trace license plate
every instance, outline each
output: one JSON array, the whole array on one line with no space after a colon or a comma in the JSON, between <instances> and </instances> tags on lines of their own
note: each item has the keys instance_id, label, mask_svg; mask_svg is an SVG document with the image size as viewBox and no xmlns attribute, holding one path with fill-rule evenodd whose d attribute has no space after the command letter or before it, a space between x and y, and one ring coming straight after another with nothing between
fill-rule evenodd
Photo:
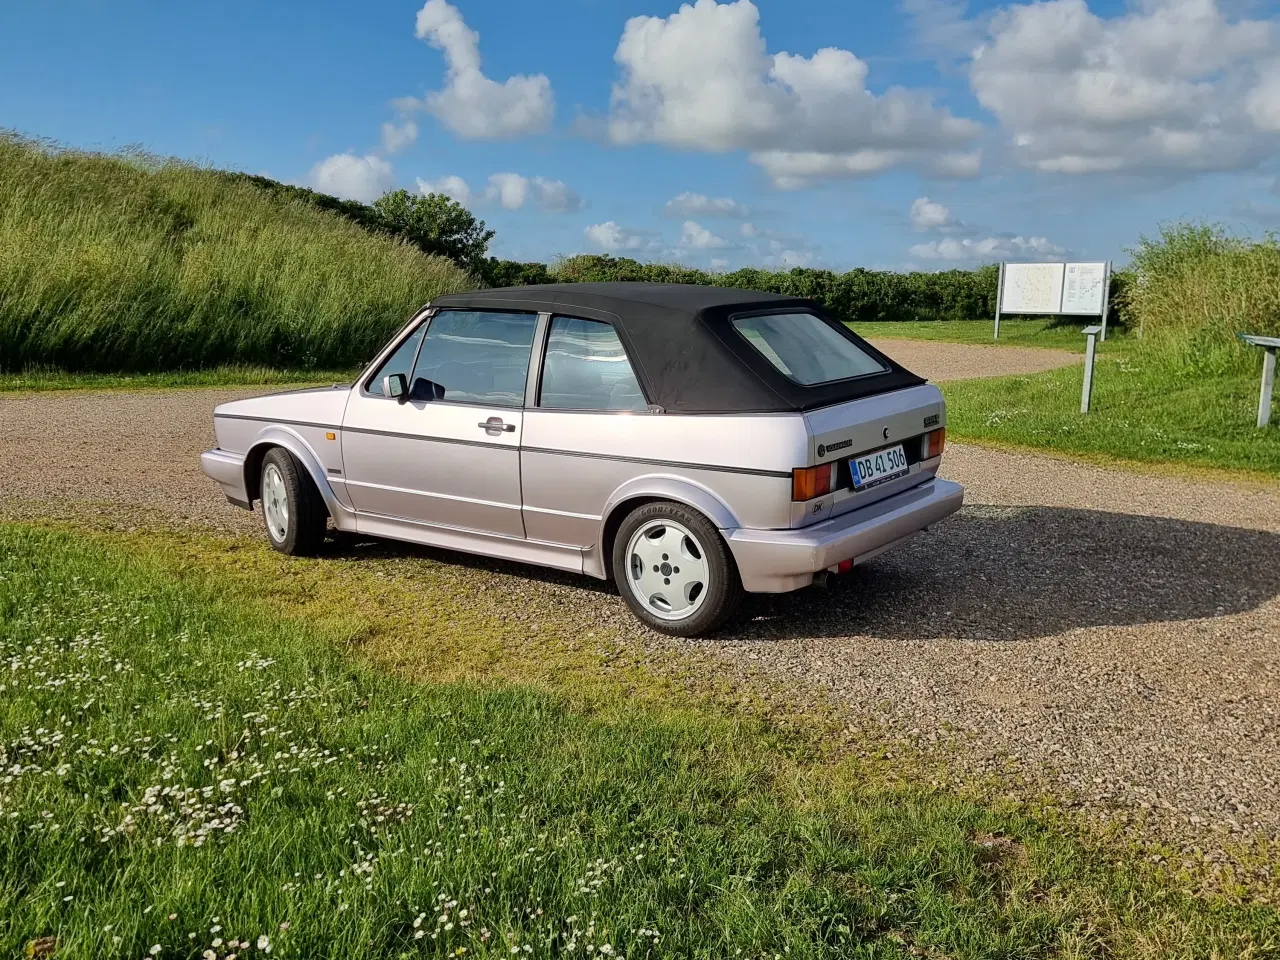
<instances>
[{"instance_id":1,"label":"license plate","mask_svg":"<svg viewBox=\"0 0 1280 960\"><path fill-rule=\"evenodd\" d=\"M895 477L907 473L909 466L903 447L901 444L886 448L851 458L850 463L854 487L860 489Z\"/></svg>"}]
</instances>

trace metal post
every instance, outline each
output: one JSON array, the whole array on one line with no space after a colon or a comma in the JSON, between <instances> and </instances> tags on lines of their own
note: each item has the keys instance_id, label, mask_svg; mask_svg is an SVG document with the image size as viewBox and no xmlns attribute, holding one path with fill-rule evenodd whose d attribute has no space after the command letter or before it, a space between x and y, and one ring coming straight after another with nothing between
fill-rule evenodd
<instances>
[{"instance_id":1,"label":"metal post","mask_svg":"<svg viewBox=\"0 0 1280 960\"><path fill-rule=\"evenodd\" d=\"M1100 341L1105 342L1107 338L1107 326L1109 307L1109 295L1112 267L1111 261L1107 261L1105 270L1105 274L1101 322L1101 330Z\"/></svg>"},{"instance_id":2,"label":"metal post","mask_svg":"<svg viewBox=\"0 0 1280 960\"><path fill-rule=\"evenodd\" d=\"M1001 262L999 266L997 296L995 310L994 339L998 341L1000 324L1001 302L1003 289L1005 269L1005 263Z\"/></svg>"},{"instance_id":3,"label":"metal post","mask_svg":"<svg viewBox=\"0 0 1280 960\"><path fill-rule=\"evenodd\" d=\"M1087 414L1090 408L1097 335L1102 331L1101 326L1095 325L1084 328L1084 332L1087 337L1087 342L1082 392L1080 410L1081 414Z\"/></svg>"},{"instance_id":4,"label":"metal post","mask_svg":"<svg viewBox=\"0 0 1280 960\"><path fill-rule=\"evenodd\" d=\"M1257 424L1260 429L1267 426L1270 416L1275 377L1277 357L1277 347L1268 347L1265 352Z\"/></svg>"}]
</instances>

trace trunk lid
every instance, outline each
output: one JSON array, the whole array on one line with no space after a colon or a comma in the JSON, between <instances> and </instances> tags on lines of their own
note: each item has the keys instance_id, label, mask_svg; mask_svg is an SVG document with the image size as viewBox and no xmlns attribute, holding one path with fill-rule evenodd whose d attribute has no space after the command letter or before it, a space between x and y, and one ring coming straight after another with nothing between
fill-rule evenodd
<instances>
[{"instance_id":1,"label":"trunk lid","mask_svg":"<svg viewBox=\"0 0 1280 960\"><path fill-rule=\"evenodd\" d=\"M924 384L805 412L804 417L809 438L808 465L838 464L832 493L822 498L822 503L801 504L793 519L793 526L803 526L822 521L887 497L932 478L936 474L938 457L928 461L926 435L946 424L945 404L939 389L934 384ZM900 445L908 466L906 474L854 489L851 458Z\"/></svg>"}]
</instances>

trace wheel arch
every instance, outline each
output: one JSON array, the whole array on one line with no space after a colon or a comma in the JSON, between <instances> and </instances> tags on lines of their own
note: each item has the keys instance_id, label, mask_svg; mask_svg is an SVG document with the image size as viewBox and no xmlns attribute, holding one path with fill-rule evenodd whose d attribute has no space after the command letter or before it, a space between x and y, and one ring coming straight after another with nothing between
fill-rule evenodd
<instances>
[{"instance_id":1,"label":"wheel arch","mask_svg":"<svg viewBox=\"0 0 1280 960\"><path fill-rule=\"evenodd\" d=\"M635 509L648 503L660 501L672 501L694 509L704 515L723 536L741 525L732 510L720 498L707 488L685 478L664 476L635 478L620 487L610 498L603 511L600 534L595 550L585 559L584 572L606 579L612 579L612 555L617 532L626 517Z\"/></svg>"},{"instance_id":2,"label":"wheel arch","mask_svg":"<svg viewBox=\"0 0 1280 960\"><path fill-rule=\"evenodd\" d=\"M270 427L260 433L246 453L244 467L244 478L246 494L250 503L261 498L261 475L263 462L270 449L282 448L291 454L300 464L320 495L330 516L339 524L346 510L337 498L318 458L303 438L288 428L279 425Z\"/></svg>"}]
</instances>

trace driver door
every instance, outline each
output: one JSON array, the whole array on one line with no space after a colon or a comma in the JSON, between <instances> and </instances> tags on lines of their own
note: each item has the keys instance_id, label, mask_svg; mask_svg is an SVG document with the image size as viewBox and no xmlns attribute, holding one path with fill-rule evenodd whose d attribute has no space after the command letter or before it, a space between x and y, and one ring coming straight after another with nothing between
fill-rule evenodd
<instances>
[{"instance_id":1,"label":"driver door","mask_svg":"<svg viewBox=\"0 0 1280 960\"><path fill-rule=\"evenodd\" d=\"M441 310L408 335L377 372L353 391L343 422L342 439L346 485L357 513L519 538L525 537L521 506L519 451L522 436L524 395L538 314L471 310ZM385 395L383 377L409 370L410 391L406 401Z\"/></svg>"}]
</instances>

